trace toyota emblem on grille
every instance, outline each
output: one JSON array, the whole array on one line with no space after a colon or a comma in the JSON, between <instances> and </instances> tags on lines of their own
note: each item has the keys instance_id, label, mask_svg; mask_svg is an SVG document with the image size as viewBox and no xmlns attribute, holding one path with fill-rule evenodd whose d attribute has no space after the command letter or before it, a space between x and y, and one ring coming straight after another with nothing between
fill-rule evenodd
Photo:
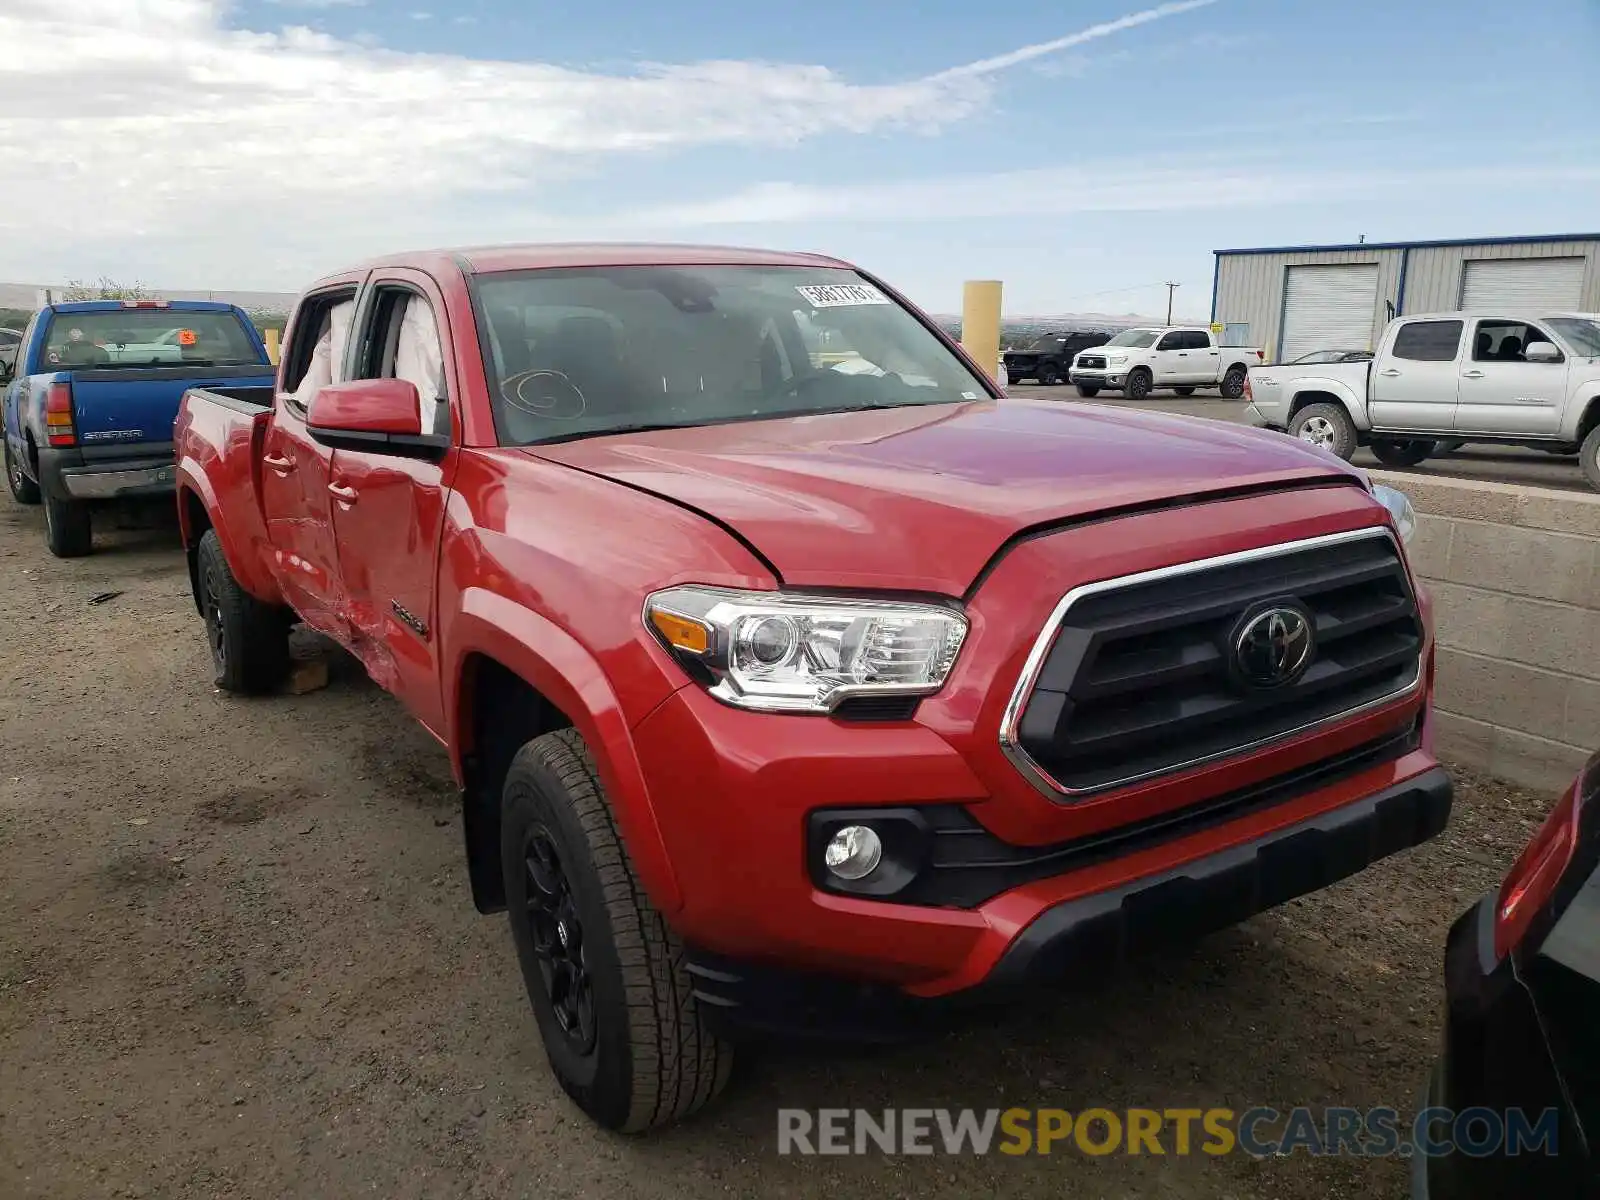
<instances>
[{"instance_id":1,"label":"toyota emblem on grille","mask_svg":"<svg viewBox=\"0 0 1600 1200\"><path fill-rule=\"evenodd\" d=\"M1232 640L1234 668L1244 682L1256 688L1275 688L1291 683L1300 677L1311 662L1316 644L1310 613L1296 607L1277 605L1249 615L1237 626Z\"/></svg>"}]
</instances>

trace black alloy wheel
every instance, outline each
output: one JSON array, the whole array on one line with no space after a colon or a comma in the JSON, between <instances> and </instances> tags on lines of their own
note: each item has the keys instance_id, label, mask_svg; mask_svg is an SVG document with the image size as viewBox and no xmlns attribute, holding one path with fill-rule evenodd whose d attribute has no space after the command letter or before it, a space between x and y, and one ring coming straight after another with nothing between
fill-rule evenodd
<instances>
[{"instance_id":1,"label":"black alloy wheel","mask_svg":"<svg viewBox=\"0 0 1600 1200\"><path fill-rule=\"evenodd\" d=\"M541 824L530 829L524 845L528 915L532 944L540 976L556 1022L574 1052L585 1057L595 1050L597 1024L593 982L586 963L582 922L556 842L550 831Z\"/></svg>"}]
</instances>

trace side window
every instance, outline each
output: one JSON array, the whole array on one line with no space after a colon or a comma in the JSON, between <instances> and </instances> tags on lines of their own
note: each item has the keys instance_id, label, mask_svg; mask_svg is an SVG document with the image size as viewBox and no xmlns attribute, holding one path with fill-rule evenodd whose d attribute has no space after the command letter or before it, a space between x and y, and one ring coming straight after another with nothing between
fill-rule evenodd
<instances>
[{"instance_id":1,"label":"side window","mask_svg":"<svg viewBox=\"0 0 1600 1200\"><path fill-rule=\"evenodd\" d=\"M443 348L432 309L425 297L404 287L379 287L371 309L372 316L364 337L357 378L400 378L416 385L420 406L420 427L424 433L449 433L449 412L443 364Z\"/></svg>"},{"instance_id":2,"label":"side window","mask_svg":"<svg viewBox=\"0 0 1600 1200\"><path fill-rule=\"evenodd\" d=\"M1187 344L1185 348L1199 350L1207 350L1211 348L1211 339L1205 331L1193 330L1184 334Z\"/></svg>"},{"instance_id":3,"label":"side window","mask_svg":"<svg viewBox=\"0 0 1600 1200\"><path fill-rule=\"evenodd\" d=\"M290 394L301 408L305 408L320 388L342 380L344 351L354 307L354 288L346 288L306 298L299 306L293 324L288 331L283 353L284 368L282 390Z\"/></svg>"},{"instance_id":4,"label":"side window","mask_svg":"<svg viewBox=\"0 0 1600 1200\"><path fill-rule=\"evenodd\" d=\"M1163 351L1185 349L1185 335L1180 332L1169 332L1161 339L1155 349Z\"/></svg>"},{"instance_id":5,"label":"side window","mask_svg":"<svg viewBox=\"0 0 1600 1200\"><path fill-rule=\"evenodd\" d=\"M1465 322L1458 320L1409 322L1401 327L1396 336L1391 353L1396 358L1414 361L1447 362L1453 361L1457 355Z\"/></svg>"},{"instance_id":6,"label":"side window","mask_svg":"<svg viewBox=\"0 0 1600 1200\"><path fill-rule=\"evenodd\" d=\"M1527 362L1524 352L1529 343L1535 341L1553 342L1553 338L1538 327L1521 322L1506 320L1484 320L1478 322L1474 338L1473 360L1477 362Z\"/></svg>"},{"instance_id":7,"label":"side window","mask_svg":"<svg viewBox=\"0 0 1600 1200\"><path fill-rule=\"evenodd\" d=\"M43 315L43 312L36 312L29 321L25 327L16 351L16 357L13 365L16 372L20 374L27 365L20 359L25 348L32 344L35 333Z\"/></svg>"}]
</instances>

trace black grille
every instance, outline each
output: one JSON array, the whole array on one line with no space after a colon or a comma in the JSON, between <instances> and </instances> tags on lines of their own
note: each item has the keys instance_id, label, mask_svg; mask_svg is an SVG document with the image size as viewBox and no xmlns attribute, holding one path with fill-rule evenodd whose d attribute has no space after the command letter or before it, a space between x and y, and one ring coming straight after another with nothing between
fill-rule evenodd
<instances>
[{"instance_id":1,"label":"black grille","mask_svg":"<svg viewBox=\"0 0 1600 1200\"><path fill-rule=\"evenodd\" d=\"M1083 356L1078 361L1079 366L1089 369L1104 369L1107 365L1105 357L1101 356Z\"/></svg>"},{"instance_id":2,"label":"black grille","mask_svg":"<svg viewBox=\"0 0 1600 1200\"><path fill-rule=\"evenodd\" d=\"M1395 546L1389 536L1362 536L1092 591L1070 604L1042 664L1015 731L1016 743L1031 761L1065 792L1093 792L1143 779L1258 745L1402 692L1417 680L1423 634L1412 593ZM1281 603L1310 614L1315 632L1315 654L1301 676L1277 688L1258 688L1239 681L1233 665L1233 635L1253 614Z\"/></svg>"}]
</instances>

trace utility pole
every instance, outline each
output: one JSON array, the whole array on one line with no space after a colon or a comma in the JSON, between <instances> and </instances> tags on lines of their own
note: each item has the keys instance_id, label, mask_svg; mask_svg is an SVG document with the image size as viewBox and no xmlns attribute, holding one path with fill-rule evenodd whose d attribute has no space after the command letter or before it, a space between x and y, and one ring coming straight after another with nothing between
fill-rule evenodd
<instances>
[{"instance_id":1,"label":"utility pole","mask_svg":"<svg viewBox=\"0 0 1600 1200\"><path fill-rule=\"evenodd\" d=\"M1169 281L1164 284L1168 290L1168 299L1166 323L1169 327L1172 323L1173 301L1175 289L1182 284Z\"/></svg>"}]
</instances>

